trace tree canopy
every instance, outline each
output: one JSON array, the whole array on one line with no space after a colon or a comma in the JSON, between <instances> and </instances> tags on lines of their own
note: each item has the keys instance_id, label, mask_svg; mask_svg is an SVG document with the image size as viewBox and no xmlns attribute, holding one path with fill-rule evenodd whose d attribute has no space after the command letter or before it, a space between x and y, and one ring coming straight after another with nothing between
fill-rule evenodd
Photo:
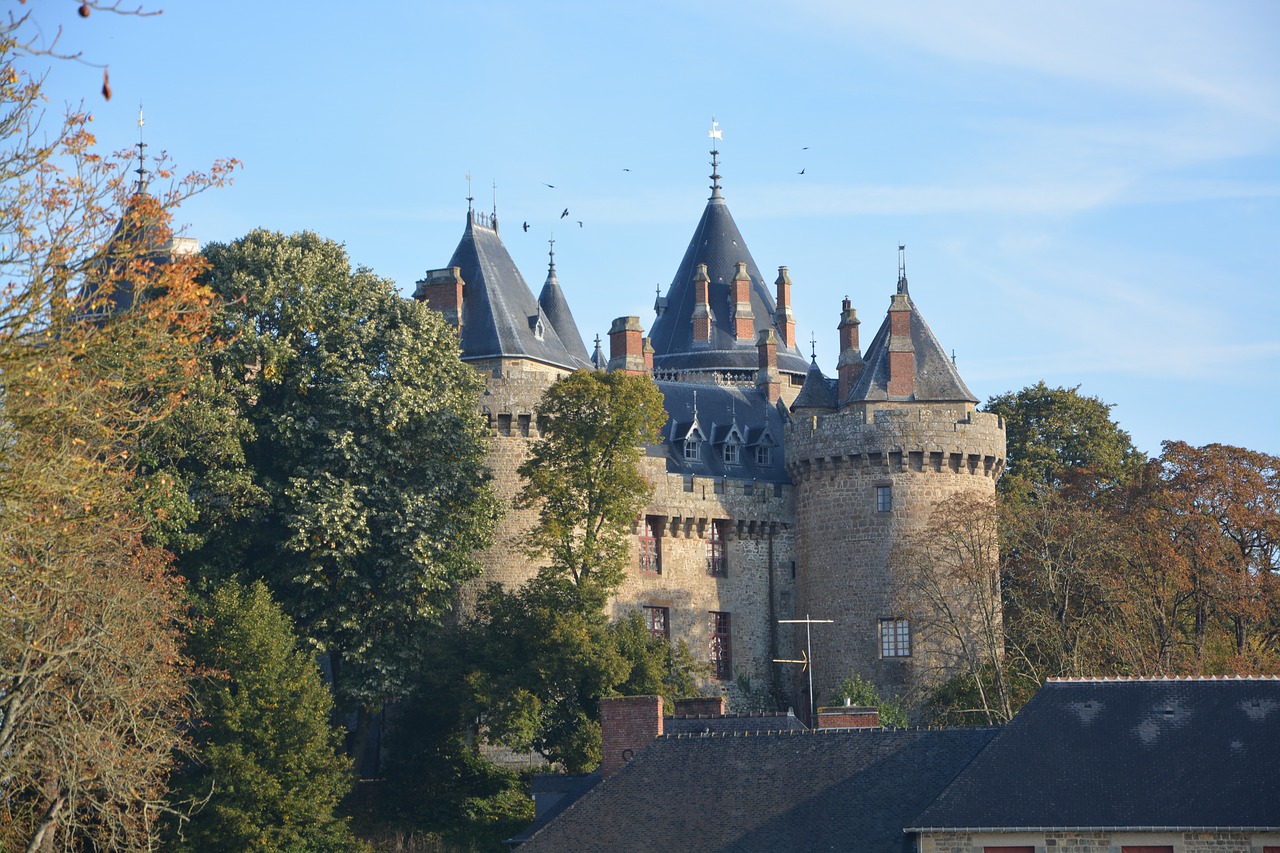
<instances>
[{"instance_id":1,"label":"tree canopy","mask_svg":"<svg viewBox=\"0 0 1280 853\"><path fill-rule=\"evenodd\" d=\"M205 247L209 270L204 279L225 305L219 317L226 342L211 353L215 373L236 403L245 431L242 448L252 499L198 548L182 555L182 566L192 576L216 580L235 573L266 581L303 636L331 659L339 702L346 707L375 707L404 693L421 627L438 619L450 605L456 585L478 572L472 554L487 544L496 510L483 463L485 434L476 407L480 378L459 360L456 333L426 306L398 296L392 283L363 268L352 269L343 246L308 232L290 235L259 230L231 243Z\"/></svg>"}]
</instances>

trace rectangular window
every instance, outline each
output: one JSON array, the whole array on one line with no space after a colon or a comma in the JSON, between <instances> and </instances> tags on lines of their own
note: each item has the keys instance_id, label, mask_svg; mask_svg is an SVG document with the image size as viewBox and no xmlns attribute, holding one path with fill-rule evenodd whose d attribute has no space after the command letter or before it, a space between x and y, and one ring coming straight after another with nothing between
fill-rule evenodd
<instances>
[{"instance_id":1,"label":"rectangular window","mask_svg":"<svg viewBox=\"0 0 1280 853\"><path fill-rule=\"evenodd\" d=\"M712 520L708 531L707 548L707 574L712 576L721 577L727 577L727 564L723 522L719 520Z\"/></svg>"},{"instance_id":2,"label":"rectangular window","mask_svg":"<svg viewBox=\"0 0 1280 853\"><path fill-rule=\"evenodd\" d=\"M528 437L531 431L531 414L518 414L517 419L518 431L521 436Z\"/></svg>"},{"instance_id":3,"label":"rectangular window","mask_svg":"<svg viewBox=\"0 0 1280 853\"><path fill-rule=\"evenodd\" d=\"M683 491L690 493L694 491L694 478L691 474L684 477L683 487Z\"/></svg>"},{"instance_id":4,"label":"rectangular window","mask_svg":"<svg viewBox=\"0 0 1280 853\"><path fill-rule=\"evenodd\" d=\"M667 607L645 606L643 608L646 625L651 638L669 640L669 611Z\"/></svg>"},{"instance_id":5,"label":"rectangular window","mask_svg":"<svg viewBox=\"0 0 1280 853\"><path fill-rule=\"evenodd\" d=\"M910 657L911 653L909 620L898 618L888 618L879 620L881 654L882 658Z\"/></svg>"},{"instance_id":6,"label":"rectangular window","mask_svg":"<svg viewBox=\"0 0 1280 853\"><path fill-rule=\"evenodd\" d=\"M686 439L684 443L683 452L684 459L691 461L697 461L700 457L700 442L694 439Z\"/></svg>"},{"instance_id":7,"label":"rectangular window","mask_svg":"<svg viewBox=\"0 0 1280 853\"><path fill-rule=\"evenodd\" d=\"M710 640L709 645L709 657L714 679L723 680L728 680L732 678L732 662L730 628L730 614L726 612L713 612L709 613Z\"/></svg>"},{"instance_id":8,"label":"rectangular window","mask_svg":"<svg viewBox=\"0 0 1280 853\"><path fill-rule=\"evenodd\" d=\"M892 508L892 497L891 486L876 486L876 506L878 512L890 512Z\"/></svg>"},{"instance_id":9,"label":"rectangular window","mask_svg":"<svg viewBox=\"0 0 1280 853\"><path fill-rule=\"evenodd\" d=\"M723 448L723 459L726 464L731 464L735 465L739 463L740 455L740 445L733 442L725 444Z\"/></svg>"},{"instance_id":10,"label":"rectangular window","mask_svg":"<svg viewBox=\"0 0 1280 853\"><path fill-rule=\"evenodd\" d=\"M659 519L652 517L645 517L643 529L639 538L639 567L641 571L661 573L661 540L659 534L661 523Z\"/></svg>"},{"instance_id":11,"label":"rectangular window","mask_svg":"<svg viewBox=\"0 0 1280 853\"><path fill-rule=\"evenodd\" d=\"M770 446L761 445L756 447L755 452L756 464L760 466L768 466L772 464L772 457Z\"/></svg>"}]
</instances>

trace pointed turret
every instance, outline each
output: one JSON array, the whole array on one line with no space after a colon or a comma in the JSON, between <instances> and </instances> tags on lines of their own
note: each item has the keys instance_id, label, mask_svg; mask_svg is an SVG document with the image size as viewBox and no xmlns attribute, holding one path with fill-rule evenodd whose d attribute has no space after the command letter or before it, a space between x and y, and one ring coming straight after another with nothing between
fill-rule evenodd
<instances>
[{"instance_id":1,"label":"pointed turret","mask_svg":"<svg viewBox=\"0 0 1280 853\"><path fill-rule=\"evenodd\" d=\"M530 359L553 367L571 370L592 366L554 275L548 276L548 308L534 296L499 237L497 217L469 210L464 233L446 269L431 271L419 282L414 297L449 315L451 309L457 315L463 361L505 358ZM447 284L456 274L456 306L437 304L433 295L438 280ZM570 340L561 338L558 322L563 325Z\"/></svg>"},{"instance_id":2,"label":"pointed turret","mask_svg":"<svg viewBox=\"0 0 1280 853\"><path fill-rule=\"evenodd\" d=\"M554 240L551 241L548 275L538 299L539 304L564 345L572 353L586 354L586 349L567 302L557 280L554 261Z\"/></svg>"},{"instance_id":3,"label":"pointed turret","mask_svg":"<svg viewBox=\"0 0 1280 853\"><path fill-rule=\"evenodd\" d=\"M808 367L794 341L794 321L788 305L782 315L733 218L723 196L718 167L718 148L712 148L712 193L667 292L655 305L656 316L651 331L657 369L689 371L750 371L757 367L756 341L760 332L773 328L777 336L778 370L783 374L804 375ZM785 278L785 297L790 300L790 278Z\"/></svg>"}]
</instances>

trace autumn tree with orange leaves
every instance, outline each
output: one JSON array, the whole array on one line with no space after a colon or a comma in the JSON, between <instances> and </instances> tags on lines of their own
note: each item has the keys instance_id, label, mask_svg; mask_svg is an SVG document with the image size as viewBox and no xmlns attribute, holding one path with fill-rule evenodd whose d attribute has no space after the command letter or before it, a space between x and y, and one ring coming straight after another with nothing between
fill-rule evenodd
<instances>
[{"instance_id":1,"label":"autumn tree with orange leaves","mask_svg":"<svg viewBox=\"0 0 1280 853\"><path fill-rule=\"evenodd\" d=\"M186 671L179 644L184 620L181 590L166 553L143 542L146 521L135 510L133 449L141 436L184 404L185 390L200 369L195 346L209 333L210 294L195 284L198 258L172 255L168 212L184 197L225 180L232 164L221 164L209 173L174 181L162 163L151 174L170 185L162 192L128 181L129 157L97 154L87 113L72 111L54 128L42 123L41 77L32 46L30 17L11 17L0 29L0 386L0 705L0 849L33 851L54 849L149 850L166 809L166 780L185 724Z\"/></svg>"}]
</instances>

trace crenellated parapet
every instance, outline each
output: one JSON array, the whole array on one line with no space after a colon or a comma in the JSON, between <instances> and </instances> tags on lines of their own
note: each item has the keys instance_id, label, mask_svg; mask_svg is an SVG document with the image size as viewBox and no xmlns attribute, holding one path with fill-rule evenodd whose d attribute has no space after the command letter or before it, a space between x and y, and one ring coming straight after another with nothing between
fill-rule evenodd
<instances>
[{"instance_id":1,"label":"crenellated parapet","mask_svg":"<svg viewBox=\"0 0 1280 853\"><path fill-rule=\"evenodd\" d=\"M816 477L831 477L841 472L877 474L910 472L963 474L997 479L1004 471L1006 441L1004 420L998 415L980 412L965 404L900 406L889 408L854 406L835 413L820 414L793 422L787 429L787 471L797 484Z\"/></svg>"}]
</instances>

